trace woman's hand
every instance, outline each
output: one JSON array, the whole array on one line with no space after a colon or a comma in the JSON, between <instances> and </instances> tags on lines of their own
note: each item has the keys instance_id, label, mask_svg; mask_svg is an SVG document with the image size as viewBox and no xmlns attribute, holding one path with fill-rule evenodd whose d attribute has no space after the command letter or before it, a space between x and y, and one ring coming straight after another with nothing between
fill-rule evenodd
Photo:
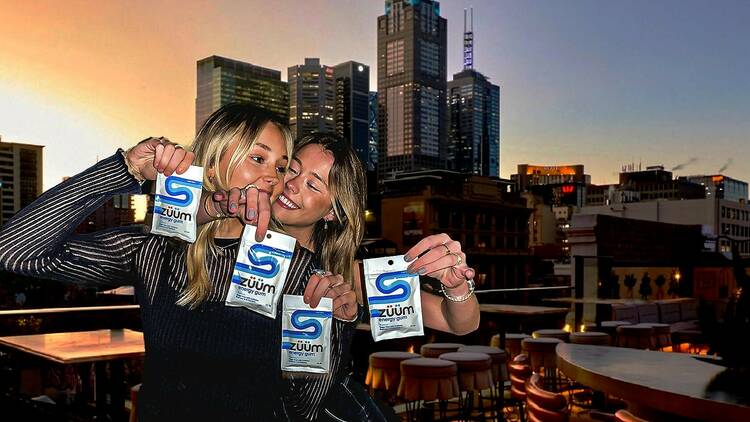
<instances>
[{"instance_id":1,"label":"woman's hand","mask_svg":"<svg viewBox=\"0 0 750 422\"><path fill-rule=\"evenodd\" d=\"M409 250L404 257L407 262L411 262L407 269L411 273L416 273L420 275L427 275L437 279L447 288L456 288L475 276L475 271L466 264L466 256L462 250L460 243L451 239L446 233L426 237Z\"/></svg>"},{"instance_id":2,"label":"woman's hand","mask_svg":"<svg viewBox=\"0 0 750 422\"><path fill-rule=\"evenodd\" d=\"M174 143L165 138L158 138L150 137L140 142L131 148L126 153L126 160L130 171L136 179L155 180L158 172L161 172L167 176L171 176L174 173L181 174L185 172L192 163L195 157L194 153L190 151L186 151L181 145Z\"/></svg>"},{"instance_id":3,"label":"woman's hand","mask_svg":"<svg viewBox=\"0 0 750 422\"><path fill-rule=\"evenodd\" d=\"M334 275L328 272L311 275L303 295L304 302L313 308L317 307L324 296L333 299L333 316L341 321L351 322L356 319L358 311L358 306L355 293L350 283L346 282L341 275Z\"/></svg>"},{"instance_id":4,"label":"woman's hand","mask_svg":"<svg viewBox=\"0 0 750 422\"><path fill-rule=\"evenodd\" d=\"M245 224L256 225L256 241L260 242L265 236L270 222L271 214L270 193L254 186L249 186L244 188L233 188L228 192L222 190L210 193L210 198L206 198L202 199L206 212L211 219L234 217L238 218ZM205 223L205 221L199 221L200 224Z\"/></svg>"}]
</instances>

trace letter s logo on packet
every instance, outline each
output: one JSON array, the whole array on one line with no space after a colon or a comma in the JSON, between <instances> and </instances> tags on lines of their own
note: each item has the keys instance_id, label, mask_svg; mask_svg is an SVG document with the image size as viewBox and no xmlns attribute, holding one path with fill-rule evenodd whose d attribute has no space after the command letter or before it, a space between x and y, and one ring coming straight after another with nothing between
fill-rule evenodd
<instances>
[{"instance_id":1,"label":"letter s logo on packet","mask_svg":"<svg viewBox=\"0 0 750 422\"><path fill-rule=\"evenodd\" d=\"M332 299L323 297L315 309L304 303L303 297L295 295L284 295L282 319L281 364L282 371L293 372L328 373L330 364L332 323Z\"/></svg>"},{"instance_id":2,"label":"letter s logo on packet","mask_svg":"<svg viewBox=\"0 0 750 422\"><path fill-rule=\"evenodd\" d=\"M370 317L371 332L375 341L421 335L424 333L421 308L421 295L418 275L407 273L406 268L409 264L404 261L403 256L394 256L364 260L365 280Z\"/></svg>"},{"instance_id":3,"label":"letter s logo on packet","mask_svg":"<svg viewBox=\"0 0 750 422\"><path fill-rule=\"evenodd\" d=\"M197 231L196 217L202 188L203 168L196 166L190 166L186 172L181 175L166 176L162 173L157 174L151 233L179 238L189 242L195 242Z\"/></svg>"}]
</instances>

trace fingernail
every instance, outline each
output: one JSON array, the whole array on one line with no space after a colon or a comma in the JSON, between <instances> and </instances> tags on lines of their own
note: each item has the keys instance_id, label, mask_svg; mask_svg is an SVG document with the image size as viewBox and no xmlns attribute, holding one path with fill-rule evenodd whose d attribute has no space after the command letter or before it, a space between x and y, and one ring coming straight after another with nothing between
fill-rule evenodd
<instances>
[{"instance_id":1,"label":"fingernail","mask_svg":"<svg viewBox=\"0 0 750 422\"><path fill-rule=\"evenodd\" d=\"M422 267L416 272L420 275L424 275L426 271L427 270L423 267Z\"/></svg>"},{"instance_id":2,"label":"fingernail","mask_svg":"<svg viewBox=\"0 0 750 422\"><path fill-rule=\"evenodd\" d=\"M237 208L237 205L233 203L229 205L229 209L231 212L235 212Z\"/></svg>"},{"instance_id":3,"label":"fingernail","mask_svg":"<svg viewBox=\"0 0 750 422\"><path fill-rule=\"evenodd\" d=\"M304 303L308 304L309 302L309 298L306 296L304 296L303 299Z\"/></svg>"},{"instance_id":4,"label":"fingernail","mask_svg":"<svg viewBox=\"0 0 750 422\"><path fill-rule=\"evenodd\" d=\"M249 209L247 212L247 218L250 219L255 218L256 214L256 211L253 209Z\"/></svg>"},{"instance_id":5,"label":"fingernail","mask_svg":"<svg viewBox=\"0 0 750 422\"><path fill-rule=\"evenodd\" d=\"M473 270L467 270L465 274L468 279L473 279L475 275L475 274Z\"/></svg>"},{"instance_id":6,"label":"fingernail","mask_svg":"<svg viewBox=\"0 0 750 422\"><path fill-rule=\"evenodd\" d=\"M412 260L412 258L407 254L408 255L404 255L404 257L403 257L406 262L408 262Z\"/></svg>"},{"instance_id":7,"label":"fingernail","mask_svg":"<svg viewBox=\"0 0 750 422\"><path fill-rule=\"evenodd\" d=\"M410 265L410 266L407 267L406 271L411 274L415 273L414 268L414 267Z\"/></svg>"}]
</instances>

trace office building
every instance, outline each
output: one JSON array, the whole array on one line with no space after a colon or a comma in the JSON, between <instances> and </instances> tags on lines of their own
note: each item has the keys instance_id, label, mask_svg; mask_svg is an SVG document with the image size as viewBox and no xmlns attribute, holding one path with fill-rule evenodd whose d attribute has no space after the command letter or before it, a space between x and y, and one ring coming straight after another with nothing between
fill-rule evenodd
<instances>
[{"instance_id":1,"label":"office building","mask_svg":"<svg viewBox=\"0 0 750 422\"><path fill-rule=\"evenodd\" d=\"M377 22L378 86L378 179L393 178L397 173L434 169L444 169L447 150L446 79L447 55L447 22L440 14L440 3L434 0L385 0L385 14L379 17Z\"/></svg>"},{"instance_id":2,"label":"office building","mask_svg":"<svg viewBox=\"0 0 750 422\"><path fill-rule=\"evenodd\" d=\"M43 192L43 146L22 143L4 142L0 135L0 225L4 224L20 210L35 200Z\"/></svg>"},{"instance_id":3,"label":"office building","mask_svg":"<svg viewBox=\"0 0 750 422\"><path fill-rule=\"evenodd\" d=\"M335 131L334 115L335 99L334 76L334 67L321 65L319 58L305 58L304 64L288 67L288 80L290 97L289 108L289 122L294 138L317 132L324 132L331 133Z\"/></svg>"},{"instance_id":4,"label":"office building","mask_svg":"<svg viewBox=\"0 0 750 422\"><path fill-rule=\"evenodd\" d=\"M370 167L369 120L370 116L369 103L369 67L360 63L350 61L334 66L335 95L334 120L337 134L350 142L366 171Z\"/></svg>"},{"instance_id":5,"label":"office building","mask_svg":"<svg viewBox=\"0 0 750 422\"><path fill-rule=\"evenodd\" d=\"M210 56L197 62L196 129L196 133L211 114L226 104L237 102L248 103L271 111L277 114L285 121L289 118L289 89L286 82L281 81L281 71L265 68L248 63L217 56Z\"/></svg>"}]
</instances>

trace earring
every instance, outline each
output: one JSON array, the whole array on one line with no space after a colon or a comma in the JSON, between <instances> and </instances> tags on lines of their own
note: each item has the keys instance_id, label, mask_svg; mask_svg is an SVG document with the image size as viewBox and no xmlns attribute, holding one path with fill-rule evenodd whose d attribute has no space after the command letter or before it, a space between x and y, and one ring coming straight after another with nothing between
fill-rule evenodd
<instances>
[{"instance_id":1,"label":"earring","mask_svg":"<svg viewBox=\"0 0 750 422\"><path fill-rule=\"evenodd\" d=\"M328 228L328 221L326 220L324 220L324 230L327 230Z\"/></svg>"}]
</instances>

